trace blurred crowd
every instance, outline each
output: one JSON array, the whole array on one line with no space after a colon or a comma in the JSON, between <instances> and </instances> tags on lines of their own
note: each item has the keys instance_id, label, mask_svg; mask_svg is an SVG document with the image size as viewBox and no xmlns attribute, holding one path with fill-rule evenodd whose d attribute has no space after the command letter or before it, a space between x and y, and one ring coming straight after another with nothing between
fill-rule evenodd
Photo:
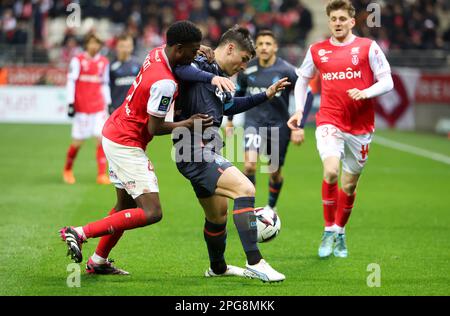
<instances>
[{"instance_id":1,"label":"blurred crowd","mask_svg":"<svg viewBox=\"0 0 450 316\"><path fill-rule=\"evenodd\" d=\"M30 44L44 52L54 48L54 43L49 43L48 21L59 18L66 19L68 15L67 6L71 3L77 3L81 6L82 20L90 17L100 20L107 20L112 26L113 36L123 32L133 36L137 48L146 51L163 43L166 27L176 20L188 19L196 23L203 31L205 44L215 46L222 32L237 23L248 27L253 34L266 27L273 30L282 46L292 44L304 48L307 43L309 33L314 26L313 15L308 7L309 1L303 0L112 0L75 1L71 0L1 0L0 5L0 45ZM375 38L386 51L390 49L450 49L450 0L352 0L358 12L355 34ZM55 45L60 47L61 54L58 59L64 61L70 60L71 56L80 50L82 39L74 30L66 27L63 39ZM378 2L381 7L381 27L368 27L366 21L371 12L366 11L370 2ZM106 43L111 48L114 44L114 38Z\"/></svg>"},{"instance_id":2,"label":"blurred crowd","mask_svg":"<svg viewBox=\"0 0 450 316\"><path fill-rule=\"evenodd\" d=\"M382 27L371 27L367 26L366 19L373 20L368 16L372 13L366 9L373 0L353 0L357 13L357 26L356 30L358 34L376 39L382 48L386 51L390 49L445 49L450 50L450 0L399 0L377 1L382 4L381 17L381 23Z\"/></svg>"}]
</instances>

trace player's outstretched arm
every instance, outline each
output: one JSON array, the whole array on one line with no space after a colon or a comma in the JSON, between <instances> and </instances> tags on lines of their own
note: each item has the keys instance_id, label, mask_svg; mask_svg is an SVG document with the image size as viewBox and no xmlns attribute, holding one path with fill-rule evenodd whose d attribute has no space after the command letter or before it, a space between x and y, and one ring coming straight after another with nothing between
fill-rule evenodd
<instances>
[{"instance_id":1,"label":"player's outstretched arm","mask_svg":"<svg viewBox=\"0 0 450 316\"><path fill-rule=\"evenodd\" d=\"M284 77L273 84L267 88L266 93L267 97L270 99L274 97L277 93L284 90L287 86L291 85L291 83L289 82L287 77Z\"/></svg>"},{"instance_id":2,"label":"player's outstretched arm","mask_svg":"<svg viewBox=\"0 0 450 316\"><path fill-rule=\"evenodd\" d=\"M218 87L220 91L227 91L231 92L235 91L235 86L233 82L228 78L215 75L214 74L200 69L194 66L190 65L181 65L176 67L174 72L179 79L184 81L197 82L209 83Z\"/></svg>"},{"instance_id":3,"label":"player's outstretched arm","mask_svg":"<svg viewBox=\"0 0 450 316\"><path fill-rule=\"evenodd\" d=\"M224 109L224 115L232 115L241 113L246 111L258 105L263 103L274 96L278 92L284 90L290 83L287 78L283 78L278 81L272 85L264 92L244 97L233 97L231 102L225 104Z\"/></svg>"},{"instance_id":4,"label":"player's outstretched arm","mask_svg":"<svg viewBox=\"0 0 450 316\"><path fill-rule=\"evenodd\" d=\"M193 114L189 119L177 122L166 122L164 117L158 117L150 115L149 117L148 128L150 135L164 135L169 134L176 128L182 127L190 129L193 129L196 121L197 121L201 124L204 129L213 125L213 117L205 114Z\"/></svg>"}]
</instances>

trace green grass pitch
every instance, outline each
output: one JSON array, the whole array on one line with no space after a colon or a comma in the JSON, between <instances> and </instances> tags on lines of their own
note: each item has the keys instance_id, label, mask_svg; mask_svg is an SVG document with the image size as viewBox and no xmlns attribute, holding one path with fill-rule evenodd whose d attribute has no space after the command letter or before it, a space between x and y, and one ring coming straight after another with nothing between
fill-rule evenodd
<instances>
[{"instance_id":1,"label":"green grass pitch","mask_svg":"<svg viewBox=\"0 0 450 316\"><path fill-rule=\"evenodd\" d=\"M65 256L67 247L59 240L58 229L65 225L80 225L104 217L116 201L113 186L99 186L95 184L96 167L94 140L88 141L79 154L74 170L78 182L72 186L62 184L61 173L70 136L70 126L0 124L0 136L0 291L1 295L234 295L450 295L450 165L381 146L375 143L371 147L370 158L360 183L355 207L347 229L349 258L320 260L316 255L322 231L321 182L321 163L316 151L313 129L307 129L307 142L301 147L290 146L284 171L285 181L278 205L279 213L282 220L282 231L276 239L260 246L263 254L271 265L288 277L282 284L264 284L257 280L233 278L205 279L203 274L208 265L207 251L203 239L203 213L188 182L178 172L170 157L171 142L169 136L154 138L147 152L155 166L159 181L164 217L159 224L127 232L111 254L117 265L131 272L131 276L90 276L85 274L83 264L79 288L67 286L69 258ZM450 156L450 141L436 136L378 130L377 135ZM230 215L226 256L228 264L244 265L245 257ZM257 206L265 206L267 198L267 174L258 174L257 179ZM370 263L377 263L382 271L380 287L368 287L367 280L371 273L367 268ZM84 247L85 259L94 251L97 240L90 240Z\"/></svg>"}]
</instances>

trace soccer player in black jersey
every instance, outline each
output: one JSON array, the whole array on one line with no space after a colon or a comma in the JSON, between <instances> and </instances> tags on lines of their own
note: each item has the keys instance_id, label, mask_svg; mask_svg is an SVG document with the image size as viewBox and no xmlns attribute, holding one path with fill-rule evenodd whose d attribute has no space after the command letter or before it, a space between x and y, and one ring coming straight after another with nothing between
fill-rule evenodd
<instances>
[{"instance_id":1,"label":"soccer player in black jersey","mask_svg":"<svg viewBox=\"0 0 450 316\"><path fill-rule=\"evenodd\" d=\"M295 67L283 59L277 56L278 46L276 38L271 30L262 30L257 34L255 47L257 58L249 62L247 69L238 75L235 96L245 96L265 91L266 87L284 77L288 78L293 85L277 93L272 99L268 100L256 108L251 109L245 113L244 129L245 155L245 167L244 174L256 185L256 177L257 159L260 154L270 154L271 162L269 185L269 197L267 207L274 210L283 184L282 170L290 141L295 144L300 145L304 140L304 125L312 105L313 97L309 91L300 128L300 129L293 131L286 125L290 117L289 108L290 95L297 79ZM232 127L231 123L232 117L229 117L228 127Z\"/></svg>"},{"instance_id":2,"label":"soccer player in black jersey","mask_svg":"<svg viewBox=\"0 0 450 316\"><path fill-rule=\"evenodd\" d=\"M287 78L283 78L270 85L264 92L245 97L232 97L230 93L224 92L207 82L187 82L183 76L183 67L178 67L175 72L181 80L178 99L176 99L174 121L180 121L197 113L207 114L213 118L213 127L208 129L203 133L201 129L193 133L175 130L173 135L177 168L190 182L205 213L204 237L207 245L210 261L210 268L206 271L205 276L237 275L257 278L267 282L283 281L286 277L272 268L262 257L257 245L257 236L256 217L254 213L255 193L254 186L247 177L220 154L220 150L223 144L219 131L224 115L231 115L243 112L272 98L290 84ZM215 51L215 61L211 64L204 58L195 59L193 65L202 70L221 76L231 76L245 69L249 60L255 56L254 46L248 30L236 25L223 34ZM226 231L228 199L234 199L233 218L243 247L247 257L246 270L226 264L224 256L227 232Z\"/></svg>"}]
</instances>

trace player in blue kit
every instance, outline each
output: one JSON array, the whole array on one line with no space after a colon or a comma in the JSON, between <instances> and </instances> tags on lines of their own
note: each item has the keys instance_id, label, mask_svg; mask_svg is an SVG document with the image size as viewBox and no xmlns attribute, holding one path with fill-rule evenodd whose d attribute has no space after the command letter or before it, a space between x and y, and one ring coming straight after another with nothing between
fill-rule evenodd
<instances>
[{"instance_id":1,"label":"player in blue kit","mask_svg":"<svg viewBox=\"0 0 450 316\"><path fill-rule=\"evenodd\" d=\"M112 101L108 109L110 114L123 103L130 87L134 81L140 69L141 65L132 55L134 48L133 38L129 35L122 35L118 37L116 47L116 59L110 63L110 81L111 99Z\"/></svg>"},{"instance_id":2,"label":"player in blue kit","mask_svg":"<svg viewBox=\"0 0 450 316\"><path fill-rule=\"evenodd\" d=\"M287 78L283 78L272 84L263 92L245 97L232 97L230 93L224 92L207 82L188 82L183 69L190 66L182 66L175 69L176 75L181 79L178 99L176 99L174 121L178 122L197 113L206 114L213 118L213 127L203 132L201 128L193 133L175 130L173 135L177 168L190 182L205 213L204 237L207 245L210 261L210 267L204 274L209 277L228 275L245 276L271 282L283 281L286 277L272 268L263 258L257 246L257 238L256 217L254 212L255 194L254 186L242 173L219 153L224 144L219 131L224 115L231 115L243 112L263 103L288 86ZM219 76L231 76L245 69L249 60L255 56L254 46L248 30L236 25L223 34L215 51L215 61L211 64L204 58L195 58L193 65L197 68ZM228 203L228 198L234 199L233 216L234 222L247 258L246 270L226 264L224 256L227 234L226 230Z\"/></svg>"},{"instance_id":3,"label":"player in blue kit","mask_svg":"<svg viewBox=\"0 0 450 316\"><path fill-rule=\"evenodd\" d=\"M269 198L267 208L274 209L283 184L283 179L281 171L284 164L289 142L299 145L304 141L304 132L303 128L309 112L312 106L313 96L309 91L304 110L304 114L300 129L293 131L287 126L287 122L290 117L289 108L289 100L293 85L277 93L274 98L265 102L256 108L251 109L245 113L245 121L244 125L245 131L245 168L244 173L252 183L256 184L256 167L259 154L267 154L271 159L271 164L269 186ZM249 62L247 69L238 74L236 96L250 95L265 91L267 86L286 76L294 84L297 79L294 66L277 56L278 47L276 38L271 30L261 30L256 37L256 49L257 58ZM230 123L233 117L229 117ZM233 126L228 123L228 127Z\"/></svg>"}]
</instances>

